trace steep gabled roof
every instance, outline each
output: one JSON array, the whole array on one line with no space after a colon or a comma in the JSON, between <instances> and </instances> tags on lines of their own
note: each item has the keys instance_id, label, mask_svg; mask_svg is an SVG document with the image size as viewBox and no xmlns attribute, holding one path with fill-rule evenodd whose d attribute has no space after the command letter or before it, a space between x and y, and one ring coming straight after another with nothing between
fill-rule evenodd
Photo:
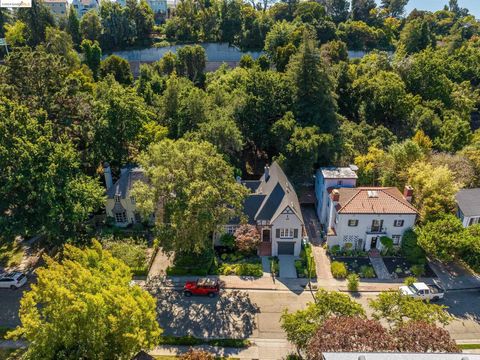
<instances>
[{"instance_id":1,"label":"steep gabled roof","mask_svg":"<svg viewBox=\"0 0 480 360\"><path fill-rule=\"evenodd\" d=\"M337 206L338 213L353 214L417 214L417 210L405 199L400 191L394 187L362 187L358 188L341 188L337 190L340 196Z\"/></svg>"},{"instance_id":2,"label":"steep gabled roof","mask_svg":"<svg viewBox=\"0 0 480 360\"><path fill-rule=\"evenodd\" d=\"M145 182L147 181L146 177L142 168L135 166L131 165L123 168L119 178L112 187L107 190L107 198L113 198L117 195L124 199L132 188L134 183L137 181L141 181Z\"/></svg>"},{"instance_id":3,"label":"steep gabled roof","mask_svg":"<svg viewBox=\"0 0 480 360\"><path fill-rule=\"evenodd\" d=\"M268 176L264 175L256 182L244 182L244 185L255 191L246 198L244 205L244 212L248 217L250 223L256 223L257 220L265 220L272 221L277 217L289 206L303 224L300 206L297 195L292 185L277 162L275 162L269 167Z\"/></svg>"},{"instance_id":4,"label":"steep gabled roof","mask_svg":"<svg viewBox=\"0 0 480 360\"><path fill-rule=\"evenodd\" d=\"M463 189L458 192L455 197L458 206L464 215L465 216L480 216L480 188L474 188L472 189Z\"/></svg>"}]
</instances>

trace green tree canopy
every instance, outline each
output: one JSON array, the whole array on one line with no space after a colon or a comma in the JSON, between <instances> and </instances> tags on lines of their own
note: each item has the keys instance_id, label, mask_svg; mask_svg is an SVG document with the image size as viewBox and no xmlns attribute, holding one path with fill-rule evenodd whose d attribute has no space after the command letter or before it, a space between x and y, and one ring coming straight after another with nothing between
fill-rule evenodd
<instances>
[{"instance_id":1,"label":"green tree canopy","mask_svg":"<svg viewBox=\"0 0 480 360\"><path fill-rule=\"evenodd\" d=\"M12 338L24 339L30 343L24 358L33 360L74 359L131 359L139 350L151 348L156 345L161 331L156 320L156 303L153 297L137 285L131 285L131 272L123 262L114 258L108 251L102 250L100 243L94 240L92 249L81 249L65 244L61 262L47 257L46 266L36 270L38 281L32 285L32 290L25 293L21 301L20 314L22 325L8 335Z\"/></svg>"},{"instance_id":2,"label":"green tree canopy","mask_svg":"<svg viewBox=\"0 0 480 360\"><path fill-rule=\"evenodd\" d=\"M210 237L219 225L225 224L234 217L240 215L242 207L243 200L247 190L235 181L233 170L216 150L214 146L206 142L195 142L182 139L175 141L167 139L152 145L148 150L140 156L139 160L146 173L151 185L136 183L134 191L138 209L145 215L157 212L156 225L160 233L159 237L161 244L166 251L178 251L199 253L212 247L212 241Z\"/></svg>"}]
</instances>

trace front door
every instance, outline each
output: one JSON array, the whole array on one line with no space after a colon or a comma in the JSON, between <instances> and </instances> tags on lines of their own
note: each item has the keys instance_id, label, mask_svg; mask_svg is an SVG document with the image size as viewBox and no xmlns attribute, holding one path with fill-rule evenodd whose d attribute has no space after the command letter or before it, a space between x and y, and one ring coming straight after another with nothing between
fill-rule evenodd
<instances>
[{"instance_id":1,"label":"front door","mask_svg":"<svg viewBox=\"0 0 480 360\"><path fill-rule=\"evenodd\" d=\"M266 242L270 242L271 240L271 233L270 229L263 229L262 236L262 241Z\"/></svg>"},{"instance_id":2,"label":"front door","mask_svg":"<svg viewBox=\"0 0 480 360\"><path fill-rule=\"evenodd\" d=\"M378 237L372 237L371 242L370 249L375 249L377 246Z\"/></svg>"}]
</instances>

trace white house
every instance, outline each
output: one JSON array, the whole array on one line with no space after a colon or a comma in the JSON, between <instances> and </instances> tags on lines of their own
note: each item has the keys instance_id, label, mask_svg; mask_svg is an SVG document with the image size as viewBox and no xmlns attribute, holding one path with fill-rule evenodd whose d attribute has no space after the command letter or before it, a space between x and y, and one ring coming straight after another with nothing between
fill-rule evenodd
<instances>
[{"instance_id":1,"label":"white house","mask_svg":"<svg viewBox=\"0 0 480 360\"><path fill-rule=\"evenodd\" d=\"M471 189L462 189L457 193L455 197L457 205L457 215L461 220L464 227L467 227L474 224L480 223L480 188L475 188Z\"/></svg>"},{"instance_id":2,"label":"white house","mask_svg":"<svg viewBox=\"0 0 480 360\"><path fill-rule=\"evenodd\" d=\"M111 170L109 164L105 163L104 168L104 172L106 187L106 193L107 197L106 204L106 215L113 218L116 226L122 227L141 222L141 219L139 215L136 211L136 207L135 198L132 196L131 191L135 182L140 181L146 182L146 178L142 169L135 166L128 166L121 169L121 173L119 178L113 185Z\"/></svg>"},{"instance_id":3,"label":"white house","mask_svg":"<svg viewBox=\"0 0 480 360\"><path fill-rule=\"evenodd\" d=\"M86 13L91 10L97 10L99 7L99 0L73 0L71 4L75 9L78 17L82 17Z\"/></svg>"},{"instance_id":4,"label":"white house","mask_svg":"<svg viewBox=\"0 0 480 360\"><path fill-rule=\"evenodd\" d=\"M368 251L372 249L382 250L380 239L384 235L394 240L393 244L397 246L401 244L403 233L414 226L418 212L411 204L413 189L407 185L403 195L396 187L375 187L341 188L331 190L327 205L328 217L327 246L331 247L337 245L343 248L348 243L355 249Z\"/></svg>"},{"instance_id":5,"label":"white house","mask_svg":"<svg viewBox=\"0 0 480 360\"><path fill-rule=\"evenodd\" d=\"M270 167L266 166L264 175L257 181L243 181L241 182L253 192L245 199L244 207L244 211L249 223L256 226L261 236L262 242L259 248L259 254L263 256L278 255L293 255L298 256L300 253L302 240L304 233L304 223L297 195L292 185L281 168L275 161ZM236 219L224 227L226 232L233 234L240 223L240 219Z\"/></svg>"},{"instance_id":6,"label":"white house","mask_svg":"<svg viewBox=\"0 0 480 360\"><path fill-rule=\"evenodd\" d=\"M315 178L315 188L316 202L317 216L325 229L328 222L328 213L327 208L329 193L332 189L336 188L347 187L352 188L356 186L357 176L356 172L358 169L355 165L351 165L348 167L327 167L318 169Z\"/></svg>"}]
</instances>

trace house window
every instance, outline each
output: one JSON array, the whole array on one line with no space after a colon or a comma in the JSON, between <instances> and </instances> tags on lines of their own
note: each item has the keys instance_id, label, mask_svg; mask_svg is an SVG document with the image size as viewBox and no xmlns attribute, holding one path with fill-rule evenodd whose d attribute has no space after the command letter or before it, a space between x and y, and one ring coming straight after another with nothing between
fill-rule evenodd
<instances>
[{"instance_id":1,"label":"house window","mask_svg":"<svg viewBox=\"0 0 480 360\"><path fill-rule=\"evenodd\" d=\"M359 226L358 225L358 220L354 219L349 219L348 222L348 226L353 227Z\"/></svg>"},{"instance_id":2,"label":"house window","mask_svg":"<svg viewBox=\"0 0 480 360\"><path fill-rule=\"evenodd\" d=\"M402 227L404 224L404 220L395 220L394 223L394 227Z\"/></svg>"},{"instance_id":3,"label":"house window","mask_svg":"<svg viewBox=\"0 0 480 360\"><path fill-rule=\"evenodd\" d=\"M474 218L470 218L469 222L469 226L476 224L478 224L480 219L479 217L472 217Z\"/></svg>"},{"instance_id":4,"label":"house window","mask_svg":"<svg viewBox=\"0 0 480 360\"><path fill-rule=\"evenodd\" d=\"M234 235L235 231L236 231L237 227L236 225L228 225L225 227L226 233L233 235Z\"/></svg>"},{"instance_id":5,"label":"house window","mask_svg":"<svg viewBox=\"0 0 480 360\"><path fill-rule=\"evenodd\" d=\"M114 197L115 203L120 203L120 195L116 194Z\"/></svg>"},{"instance_id":6,"label":"house window","mask_svg":"<svg viewBox=\"0 0 480 360\"><path fill-rule=\"evenodd\" d=\"M393 244L394 245L399 245L401 240L401 235L394 235L392 236Z\"/></svg>"},{"instance_id":7,"label":"house window","mask_svg":"<svg viewBox=\"0 0 480 360\"><path fill-rule=\"evenodd\" d=\"M130 196L131 204L135 205L136 202L135 197L132 196L131 198Z\"/></svg>"},{"instance_id":8,"label":"house window","mask_svg":"<svg viewBox=\"0 0 480 360\"><path fill-rule=\"evenodd\" d=\"M121 212L115 213L115 219L116 223L126 223L127 221L127 216L126 211Z\"/></svg>"},{"instance_id":9,"label":"house window","mask_svg":"<svg viewBox=\"0 0 480 360\"><path fill-rule=\"evenodd\" d=\"M299 232L298 234L298 229L288 228L278 228L280 229L276 229L276 237L279 238L298 238Z\"/></svg>"}]
</instances>

